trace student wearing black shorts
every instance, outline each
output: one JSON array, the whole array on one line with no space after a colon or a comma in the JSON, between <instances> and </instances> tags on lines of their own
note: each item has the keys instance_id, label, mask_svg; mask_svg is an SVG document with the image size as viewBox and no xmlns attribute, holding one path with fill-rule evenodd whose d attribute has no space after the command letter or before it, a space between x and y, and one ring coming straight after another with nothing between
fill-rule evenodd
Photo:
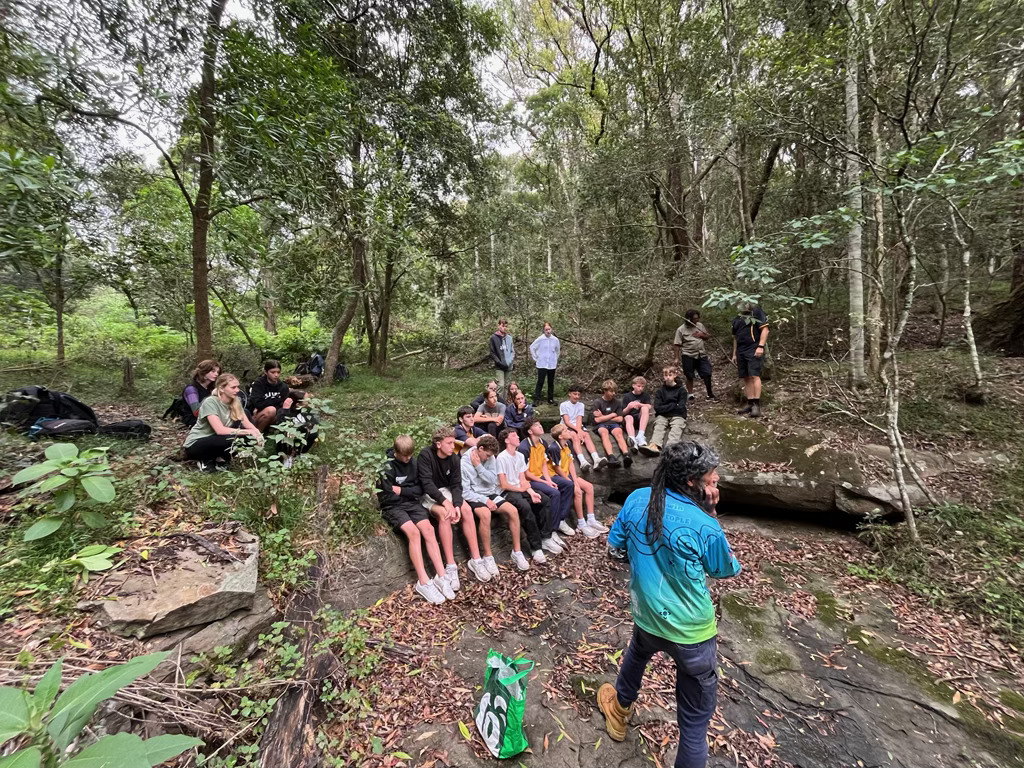
<instances>
[{"instance_id":1,"label":"student wearing black shorts","mask_svg":"<svg viewBox=\"0 0 1024 768\"><path fill-rule=\"evenodd\" d=\"M769 333L768 321L764 311L759 307L748 302L740 305L739 314L732 322L733 346L732 362L737 365L738 374L744 381L744 392L748 404L737 412L742 415L746 414L753 418L760 417L761 376L766 343Z\"/></svg>"},{"instance_id":2,"label":"student wearing black shorts","mask_svg":"<svg viewBox=\"0 0 1024 768\"><path fill-rule=\"evenodd\" d=\"M407 539L409 555L418 577L415 591L431 604L440 604L455 596L444 576L445 571L436 536L427 511L421 503L422 490L419 479L417 463L414 457L414 442L409 435L400 435L395 438L392 449L388 451L389 459L382 468L377 484L377 497L382 516L389 525ZM433 579L428 579L420 544L425 546L436 575Z\"/></svg>"}]
</instances>

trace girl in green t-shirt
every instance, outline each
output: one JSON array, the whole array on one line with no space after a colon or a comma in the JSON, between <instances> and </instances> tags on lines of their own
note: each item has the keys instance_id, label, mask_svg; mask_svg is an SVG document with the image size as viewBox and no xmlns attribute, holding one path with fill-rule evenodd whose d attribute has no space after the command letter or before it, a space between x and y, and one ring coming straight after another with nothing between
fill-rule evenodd
<instances>
[{"instance_id":1,"label":"girl in green t-shirt","mask_svg":"<svg viewBox=\"0 0 1024 768\"><path fill-rule=\"evenodd\" d=\"M244 437L253 439L262 446L264 437L248 418L238 397L239 385L238 380L233 374L223 373L216 380L212 395L204 399L200 406L196 422L185 439L184 448L187 457L197 461L200 471L216 471L218 459L228 462L234 440Z\"/></svg>"}]
</instances>

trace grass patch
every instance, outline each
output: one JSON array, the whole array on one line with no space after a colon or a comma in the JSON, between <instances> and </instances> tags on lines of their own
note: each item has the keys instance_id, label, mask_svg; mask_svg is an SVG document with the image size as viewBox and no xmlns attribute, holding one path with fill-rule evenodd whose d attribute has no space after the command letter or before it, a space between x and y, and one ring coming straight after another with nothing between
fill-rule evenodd
<instances>
[{"instance_id":1,"label":"grass patch","mask_svg":"<svg viewBox=\"0 0 1024 768\"><path fill-rule=\"evenodd\" d=\"M765 672L770 673L784 671L799 671L799 667L793 658L781 651L770 649L759 649L755 655L755 661Z\"/></svg>"},{"instance_id":2,"label":"grass patch","mask_svg":"<svg viewBox=\"0 0 1024 768\"><path fill-rule=\"evenodd\" d=\"M721 597L721 605L723 610L747 629L752 638L759 639L763 638L765 634L765 625L759 618L764 615L762 609L744 603L735 594L727 594Z\"/></svg>"},{"instance_id":3,"label":"grass patch","mask_svg":"<svg viewBox=\"0 0 1024 768\"><path fill-rule=\"evenodd\" d=\"M1020 713L1024 714L1024 695L1014 691L1004 689L1000 691L1000 701L1006 706Z\"/></svg>"},{"instance_id":4,"label":"grass patch","mask_svg":"<svg viewBox=\"0 0 1024 768\"><path fill-rule=\"evenodd\" d=\"M832 594L821 590L811 591L816 600L816 615L821 622L827 627L831 629L836 627L840 624L839 607L838 602Z\"/></svg>"}]
</instances>

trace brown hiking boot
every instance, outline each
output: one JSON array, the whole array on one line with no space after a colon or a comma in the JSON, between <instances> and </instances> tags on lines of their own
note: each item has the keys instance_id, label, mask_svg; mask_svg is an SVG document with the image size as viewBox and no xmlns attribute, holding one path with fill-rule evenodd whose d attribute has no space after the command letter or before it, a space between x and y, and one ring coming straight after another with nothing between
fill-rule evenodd
<instances>
[{"instance_id":1,"label":"brown hiking boot","mask_svg":"<svg viewBox=\"0 0 1024 768\"><path fill-rule=\"evenodd\" d=\"M625 740L627 723L632 707L624 708L619 704L614 686L606 682L599 689L597 693L597 700L599 708L606 718L606 730L611 739L621 742Z\"/></svg>"},{"instance_id":2,"label":"brown hiking boot","mask_svg":"<svg viewBox=\"0 0 1024 768\"><path fill-rule=\"evenodd\" d=\"M639 451L644 455L650 457L656 456L660 454L660 448L655 444L644 444L639 447Z\"/></svg>"}]
</instances>

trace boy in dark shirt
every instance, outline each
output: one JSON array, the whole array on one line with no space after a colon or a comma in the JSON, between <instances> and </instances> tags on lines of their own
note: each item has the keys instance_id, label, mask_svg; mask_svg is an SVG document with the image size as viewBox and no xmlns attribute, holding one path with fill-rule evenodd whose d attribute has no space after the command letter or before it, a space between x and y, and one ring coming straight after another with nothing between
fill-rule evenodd
<instances>
[{"instance_id":1,"label":"boy in dark shirt","mask_svg":"<svg viewBox=\"0 0 1024 768\"><path fill-rule=\"evenodd\" d=\"M665 366L663 370L663 384L655 393L653 408L655 414L655 424L650 445L641 446L640 450L647 456L658 455L663 446L680 441L686 422L688 393L680 381L680 369L674 366ZM663 443L667 430L669 436Z\"/></svg>"},{"instance_id":2,"label":"boy in dark shirt","mask_svg":"<svg viewBox=\"0 0 1024 768\"><path fill-rule=\"evenodd\" d=\"M278 415L283 411L290 409L297 400L301 399L301 393L291 391L287 384L280 380L281 366L277 360L267 360L264 364L264 374L251 385L248 404L253 414L252 422L264 434L270 426L276 423Z\"/></svg>"},{"instance_id":3,"label":"boy in dark shirt","mask_svg":"<svg viewBox=\"0 0 1024 768\"><path fill-rule=\"evenodd\" d=\"M454 430L457 451L460 455L466 450L476 445L479 437L487 434L485 430L475 426L475 410L470 406L461 406L457 412L457 420Z\"/></svg>"},{"instance_id":4,"label":"boy in dark shirt","mask_svg":"<svg viewBox=\"0 0 1024 768\"><path fill-rule=\"evenodd\" d=\"M614 455L612 445L612 437L618 446L622 457L621 462L627 467L631 465L633 460L625 439L623 429L624 420L621 401L615 397L616 385L613 380L609 379L602 382L602 397L594 401L592 408L592 417L595 425L595 429L601 440L603 448L608 459L608 466L615 467L620 465L620 459Z\"/></svg>"},{"instance_id":5,"label":"boy in dark shirt","mask_svg":"<svg viewBox=\"0 0 1024 768\"><path fill-rule=\"evenodd\" d=\"M454 557L452 528L454 524L460 524L471 554L468 568L480 582L490 581L491 576L480 554L474 516L471 509L462 496L461 463L455 452L454 430L450 427L440 427L433 432L431 444L422 450L417 461L418 474L423 495L420 503L437 519L442 553L445 564L445 578L454 593L459 591L461 585Z\"/></svg>"},{"instance_id":6,"label":"boy in dark shirt","mask_svg":"<svg viewBox=\"0 0 1024 768\"><path fill-rule=\"evenodd\" d=\"M646 444L645 431L650 417L651 407L651 395L645 391L647 380L642 376L636 376L631 383L632 391L624 396L622 400L623 406L622 410L627 436L627 441L633 454L637 453L639 447Z\"/></svg>"},{"instance_id":7,"label":"boy in dark shirt","mask_svg":"<svg viewBox=\"0 0 1024 768\"><path fill-rule=\"evenodd\" d=\"M769 333L768 320L760 307L747 302L741 305L738 316L732 322L733 344L732 362L737 365L739 377L744 379L744 391L748 404L737 412L740 414L747 414L754 419L760 416L761 376L766 343Z\"/></svg>"},{"instance_id":8,"label":"boy in dark shirt","mask_svg":"<svg viewBox=\"0 0 1024 768\"><path fill-rule=\"evenodd\" d=\"M416 461L413 457L414 445L412 438L407 435L400 435L395 438L392 449L388 451L389 459L382 468L377 484L377 500L383 518L396 531L404 535L407 540L409 556L419 578L414 590L431 604L441 604L447 599L454 599L454 595L444 578L444 568L434 530L420 501L421 493ZM428 579L420 543L426 546L427 553L437 575L432 579Z\"/></svg>"}]
</instances>

